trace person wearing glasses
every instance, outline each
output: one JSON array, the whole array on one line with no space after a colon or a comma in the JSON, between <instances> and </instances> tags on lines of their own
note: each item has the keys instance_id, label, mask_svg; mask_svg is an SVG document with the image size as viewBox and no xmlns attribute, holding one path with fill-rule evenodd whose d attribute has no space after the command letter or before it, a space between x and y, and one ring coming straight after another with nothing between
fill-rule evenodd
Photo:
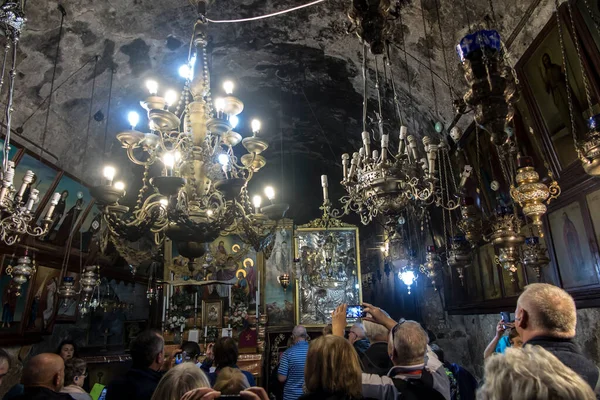
<instances>
[{"instance_id":1,"label":"person wearing glasses","mask_svg":"<svg viewBox=\"0 0 600 400\"><path fill-rule=\"evenodd\" d=\"M68 393L74 400L92 400L91 396L83 389L83 387L86 377L88 376L86 363L83 359L77 358L70 358L65 363L64 382L64 386L61 390L62 393Z\"/></svg>"}]
</instances>

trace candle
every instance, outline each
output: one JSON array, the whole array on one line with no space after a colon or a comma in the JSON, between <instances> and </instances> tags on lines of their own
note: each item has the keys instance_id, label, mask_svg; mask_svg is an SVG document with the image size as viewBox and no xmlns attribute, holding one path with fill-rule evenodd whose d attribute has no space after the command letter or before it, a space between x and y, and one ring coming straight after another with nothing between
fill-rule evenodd
<instances>
[{"instance_id":1,"label":"candle","mask_svg":"<svg viewBox=\"0 0 600 400\"><path fill-rule=\"evenodd\" d=\"M204 335L206 338L207 336L207 326L205 326Z\"/></svg>"},{"instance_id":2,"label":"candle","mask_svg":"<svg viewBox=\"0 0 600 400\"><path fill-rule=\"evenodd\" d=\"M162 319L163 323L165 322L166 312L166 307L167 297L165 294L163 301L163 308Z\"/></svg>"},{"instance_id":3,"label":"candle","mask_svg":"<svg viewBox=\"0 0 600 400\"><path fill-rule=\"evenodd\" d=\"M182 324L180 328L180 332L183 333L184 331L184 324Z\"/></svg>"},{"instance_id":4,"label":"candle","mask_svg":"<svg viewBox=\"0 0 600 400\"><path fill-rule=\"evenodd\" d=\"M230 309L232 306L232 297L231 286L229 286L228 298L229 304Z\"/></svg>"},{"instance_id":5,"label":"candle","mask_svg":"<svg viewBox=\"0 0 600 400\"><path fill-rule=\"evenodd\" d=\"M195 311L197 310L198 306L198 295L197 291L194 295Z\"/></svg>"},{"instance_id":6,"label":"candle","mask_svg":"<svg viewBox=\"0 0 600 400\"><path fill-rule=\"evenodd\" d=\"M299 239L297 236L295 237L294 238L294 257L297 261L300 257L299 258L299 253L300 245Z\"/></svg>"},{"instance_id":7,"label":"candle","mask_svg":"<svg viewBox=\"0 0 600 400\"><path fill-rule=\"evenodd\" d=\"M228 330L232 329L231 328L231 326L229 323L228 325Z\"/></svg>"},{"instance_id":8,"label":"candle","mask_svg":"<svg viewBox=\"0 0 600 400\"><path fill-rule=\"evenodd\" d=\"M370 136L368 132L364 131L362 133L362 138L365 154L365 156L368 156L371 152L370 145L371 141L370 140Z\"/></svg>"},{"instance_id":9,"label":"candle","mask_svg":"<svg viewBox=\"0 0 600 400\"><path fill-rule=\"evenodd\" d=\"M257 322L258 324L259 313L260 293L261 278L260 277L260 271L259 269L257 276L257 286L256 305L256 314Z\"/></svg>"},{"instance_id":10,"label":"candle","mask_svg":"<svg viewBox=\"0 0 600 400\"><path fill-rule=\"evenodd\" d=\"M328 198L328 180L327 175L322 175L321 177L321 181L323 192L323 198L325 203L327 203L329 199Z\"/></svg>"}]
</instances>

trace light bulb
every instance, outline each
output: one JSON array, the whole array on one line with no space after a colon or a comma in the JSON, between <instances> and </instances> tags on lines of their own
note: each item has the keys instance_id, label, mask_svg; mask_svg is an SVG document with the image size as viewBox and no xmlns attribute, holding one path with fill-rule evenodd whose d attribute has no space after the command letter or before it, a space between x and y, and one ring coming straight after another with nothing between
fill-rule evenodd
<instances>
[{"instance_id":1,"label":"light bulb","mask_svg":"<svg viewBox=\"0 0 600 400\"><path fill-rule=\"evenodd\" d=\"M258 133L259 132L261 128L261 124L260 120L256 119L253 119L251 123L252 132L254 133Z\"/></svg>"},{"instance_id":2,"label":"light bulb","mask_svg":"<svg viewBox=\"0 0 600 400\"><path fill-rule=\"evenodd\" d=\"M217 98L215 101L215 107L217 111L217 112L221 112L224 110L225 106L225 100L222 98Z\"/></svg>"},{"instance_id":3,"label":"light bulb","mask_svg":"<svg viewBox=\"0 0 600 400\"><path fill-rule=\"evenodd\" d=\"M162 161L165 166L166 167L171 169L174 167L175 161L175 157L173 153L171 152L167 152L163 155L162 160Z\"/></svg>"},{"instance_id":4,"label":"light bulb","mask_svg":"<svg viewBox=\"0 0 600 400\"><path fill-rule=\"evenodd\" d=\"M168 200L165 198L161 198L159 201L160 205L166 207L168 206Z\"/></svg>"},{"instance_id":5,"label":"light bulb","mask_svg":"<svg viewBox=\"0 0 600 400\"><path fill-rule=\"evenodd\" d=\"M275 192L273 187L271 186L267 186L266 188L265 186L264 192L266 196L269 200L273 200L275 196Z\"/></svg>"},{"instance_id":6,"label":"light bulb","mask_svg":"<svg viewBox=\"0 0 600 400\"><path fill-rule=\"evenodd\" d=\"M234 87L234 83L231 81L225 81L223 84L223 89L225 90L226 94L230 95L233 93Z\"/></svg>"},{"instance_id":7,"label":"light bulb","mask_svg":"<svg viewBox=\"0 0 600 400\"><path fill-rule=\"evenodd\" d=\"M232 129L235 129L239 122L239 118L237 116L233 115L231 116L230 116L229 120L230 126L231 124Z\"/></svg>"},{"instance_id":8,"label":"light bulb","mask_svg":"<svg viewBox=\"0 0 600 400\"><path fill-rule=\"evenodd\" d=\"M209 217L213 215L213 210L209 209L206 211L207 216L209 216Z\"/></svg>"},{"instance_id":9,"label":"light bulb","mask_svg":"<svg viewBox=\"0 0 600 400\"><path fill-rule=\"evenodd\" d=\"M381 246L380 249L381 252L384 253L386 252L386 248L385 246Z\"/></svg>"},{"instance_id":10,"label":"light bulb","mask_svg":"<svg viewBox=\"0 0 600 400\"><path fill-rule=\"evenodd\" d=\"M191 68L190 67L188 64L184 64L178 69L179 74L182 78L189 79L190 75Z\"/></svg>"},{"instance_id":11,"label":"light bulb","mask_svg":"<svg viewBox=\"0 0 600 400\"><path fill-rule=\"evenodd\" d=\"M114 183L114 188L120 191L121 191L125 190L125 186L124 182L120 181L118 181Z\"/></svg>"},{"instance_id":12,"label":"light bulb","mask_svg":"<svg viewBox=\"0 0 600 400\"><path fill-rule=\"evenodd\" d=\"M134 111L132 111L128 113L128 121L131 126L131 127L133 131L139 122L140 118L138 113Z\"/></svg>"},{"instance_id":13,"label":"light bulb","mask_svg":"<svg viewBox=\"0 0 600 400\"><path fill-rule=\"evenodd\" d=\"M150 80L146 81L146 86L151 95L155 96L158 92L158 83L154 80Z\"/></svg>"},{"instance_id":14,"label":"light bulb","mask_svg":"<svg viewBox=\"0 0 600 400\"><path fill-rule=\"evenodd\" d=\"M220 153L218 157L218 161L222 166L226 166L229 162L229 157L227 154L223 153Z\"/></svg>"},{"instance_id":15,"label":"light bulb","mask_svg":"<svg viewBox=\"0 0 600 400\"><path fill-rule=\"evenodd\" d=\"M400 272L398 273L399 277L405 285L406 285L410 287L414 282L416 278L414 273L411 269L406 271Z\"/></svg>"},{"instance_id":16,"label":"light bulb","mask_svg":"<svg viewBox=\"0 0 600 400\"><path fill-rule=\"evenodd\" d=\"M254 206L257 211L260 207L262 202L262 200L261 196L257 195L255 195L252 200Z\"/></svg>"},{"instance_id":17,"label":"light bulb","mask_svg":"<svg viewBox=\"0 0 600 400\"><path fill-rule=\"evenodd\" d=\"M177 100L177 93L173 90L168 90L165 94L164 98L166 103L168 106L172 106Z\"/></svg>"},{"instance_id":18,"label":"light bulb","mask_svg":"<svg viewBox=\"0 0 600 400\"><path fill-rule=\"evenodd\" d=\"M105 166L103 170L103 175L108 181L112 182L116 173L116 169L114 167L110 166Z\"/></svg>"},{"instance_id":19,"label":"light bulb","mask_svg":"<svg viewBox=\"0 0 600 400\"><path fill-rule=\"evenodd\" d=\"M174 152L174 158L175 162L179 162L180 161L182 156L180 151L178 150Z\"/></svg>"}]
</instances>

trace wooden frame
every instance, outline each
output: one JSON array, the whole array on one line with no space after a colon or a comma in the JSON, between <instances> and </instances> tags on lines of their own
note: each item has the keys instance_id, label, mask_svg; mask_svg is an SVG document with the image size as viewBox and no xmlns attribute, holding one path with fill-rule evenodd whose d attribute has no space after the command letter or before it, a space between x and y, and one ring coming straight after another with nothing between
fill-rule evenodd
<instances>
[{"instance_id":1,"label":"wooden frame","mask_svg":"<svg viewBox=\"0 0 600 400\"><path fill-rule=\"evenodd\" d=\"M306 225L296 229L296 237L298 237L304 233L308 234L316 232L350 232L354 233L355 239L355 252L354 257L356 261L356 268L355 273L358 296L358 304L362 303L362 284L360 262L360 253L359 232L358 227L351 225L343 225L327 228L316 226L313 224ZM296 325L301 324L307 328L316 327L321 327L325 325L317 323L305 322L301 316L301 296L300 292L302 288L298 275L299 269L302 267L300 262L300 266L296 268L294 279L295 303L295 315ZM299 250L296 249L297 244L295 243L294 248L295 254L299 254L299 259L302 259L302 255ZM301 242L296 238L295 242ZM352 277L348 277L348 279L352 279Z\"/></svg>"},{"instance_id":2,"label":"wooden frame","mask_svg":"<svg viewBox=\"0 0 600 400\"><path fill-rule=\"evenodd\" d=\"M223 300L202 300L202 326L207 326L221 328L223 327L223 319L224 315L223 310ZM216 312L215 316L211 315Z\"/></svg>"}]
</instances>

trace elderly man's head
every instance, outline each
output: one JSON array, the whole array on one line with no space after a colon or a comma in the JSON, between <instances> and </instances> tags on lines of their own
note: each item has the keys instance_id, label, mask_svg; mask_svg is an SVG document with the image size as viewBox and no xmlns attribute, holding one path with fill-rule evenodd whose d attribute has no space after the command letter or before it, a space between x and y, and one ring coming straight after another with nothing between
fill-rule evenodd
<instances>
[{"instance_id":1,"label":"elderly man's head","mask_svg":"<svg viewBox=\"0 0 600 400\"><path fill-rule=\"evenodd\" d=\"M409 366L423 364L425 360L425 355L427 351L428 339L428 335L418 322L412 321L404 321L396 326L390 333L388 344L388 352L394 365Z\"/></svg>"},{"instance_id":2,"label":"elderly man's head","mask_svg":"<svg viewBox=\"0 0 600 400\"><path fill-rule=\"evenodd\" d=\"M305 327L300 325L296 326L295 326L292 333L293 341L295 343L302 341L306 341L308 337L308 335Z\"/></svg>"},{"instance_id":3,"label":"elderly man's head","mask_svg":"<svg viewBox=\"0 0 600 400\"><path fill-rule=\"evenodd\" d=\"M371 343L380 342L388 342L389 330L384 326L380 324L369 321L363 321L363 324L367 337ZM383 310L381 310L388 318L389 314Z\"/></svg>"},{"instance_id":4,"label":"elderly man's head","mask_svg":"<svg viewBox=\"0 0 600 400\"><path fill-rule=\"evenodd\" d=\"M32 358L27 364L23 372L22 381L25 387L44 387L57 392L64 386L64 370L65 368L63 359L58 355L50 353L42 353Z\"/></svg>"},{"instance_id":5,"label":"elderly man's head","mask_svg":"<svg viewBox=\"0 0 600 400\"><path fill-rule=\"evenodd\" d=\"M537 283L526 286L524 291L519 297L515 314L515 328L525 343L536 336L547 336L561 338L574 338L576 331L576 307L573 298L564 290L555 286L548 284Z\"/></svg>"},{"instance_id":6,"label":"elderly man's head","mask_svg":"<svg viewBox=\"0 0 600 400\"><path fill-rule=\"evenodd\" d=\"M366 337L366 332L364 327L362 323L355 323L351 328L348 335L348 339L352 344L359 340L367 338Z\"/></svg>"}]
</instances>

